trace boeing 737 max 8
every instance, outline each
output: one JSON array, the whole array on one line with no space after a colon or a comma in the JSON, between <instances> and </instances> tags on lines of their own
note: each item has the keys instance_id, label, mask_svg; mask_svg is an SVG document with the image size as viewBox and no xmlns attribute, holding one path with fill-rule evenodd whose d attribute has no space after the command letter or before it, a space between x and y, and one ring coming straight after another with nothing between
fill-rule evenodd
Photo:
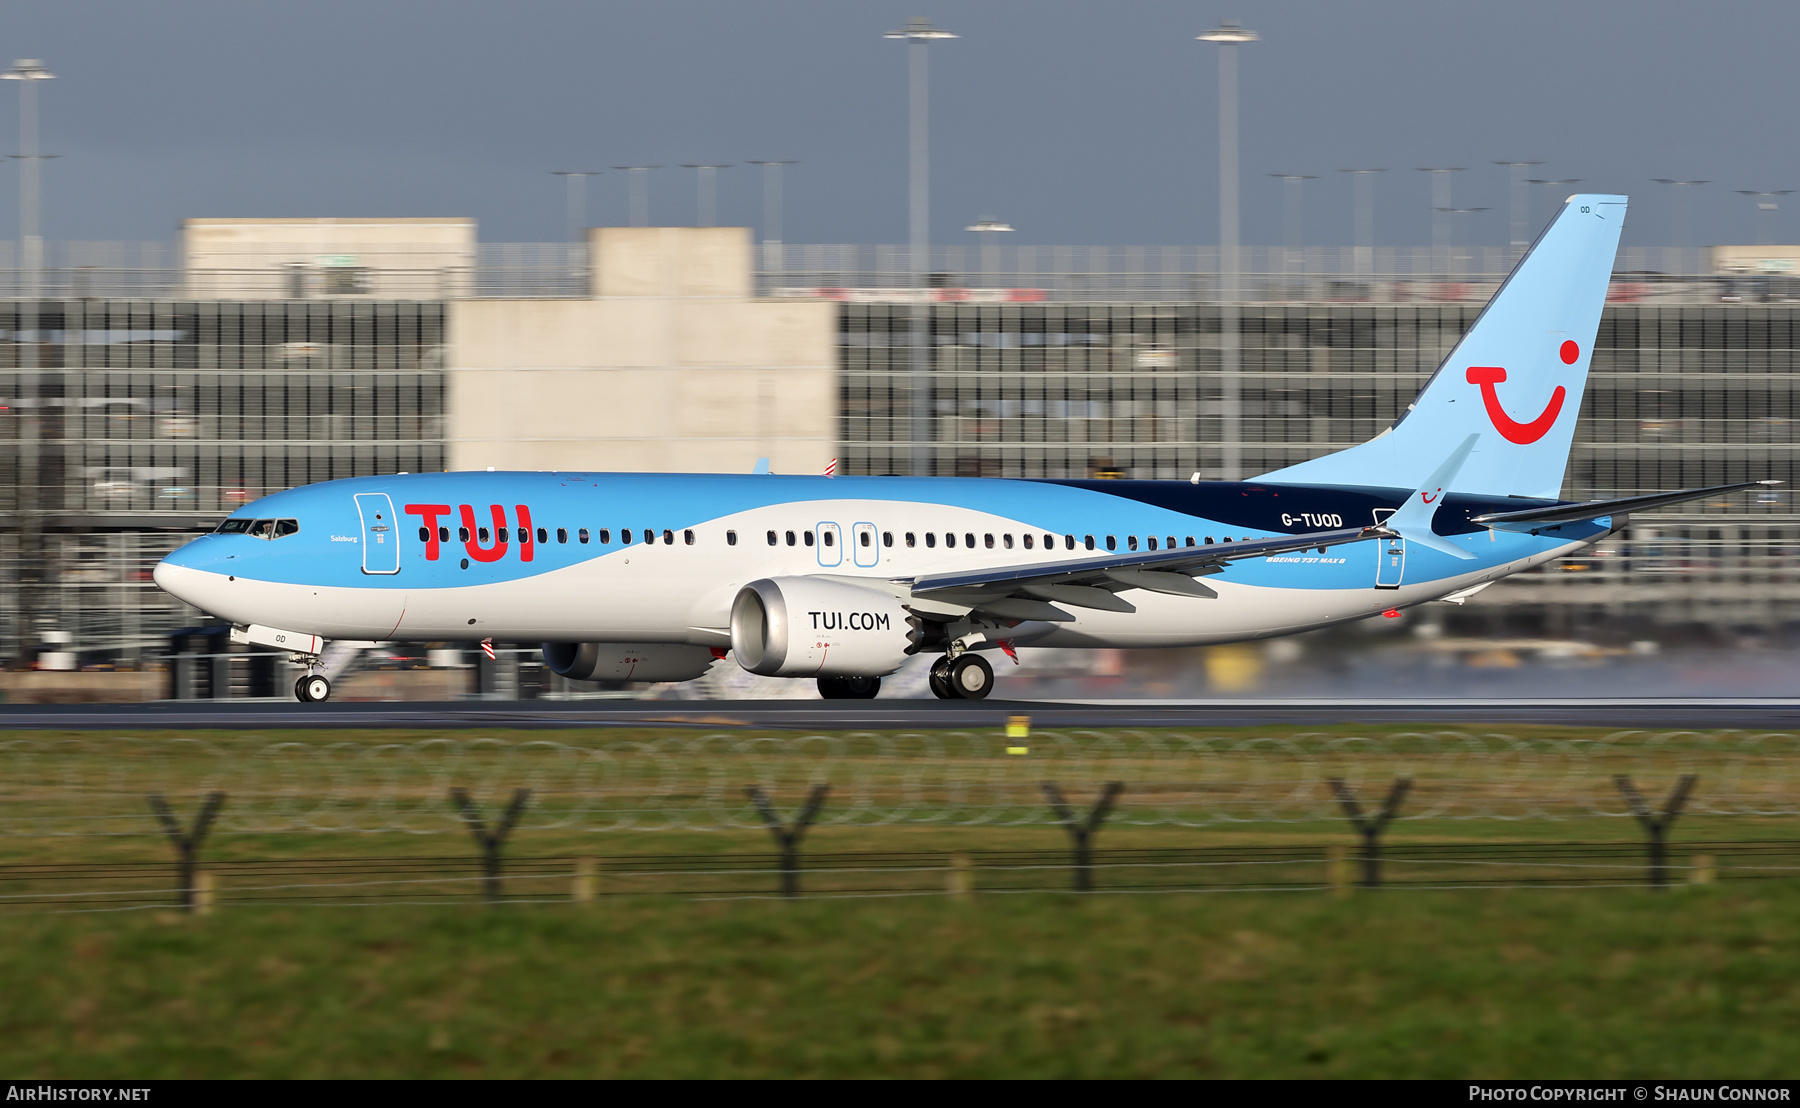
<instances>
[{"instance_id":1,"label":"boeing 737 max 8","mask_svg":"<svg viewBox=\"0 0 1800 1108\"><path fill-rule=\"evenodd\" d=\"M873 697L884 677L919 652L938 654L930 684L939 697L983 698L994 684L985 652L1019 647L1148 647L1216 643L1284 635L1439 599L1459 600L1497 580L1591 544L1624 527L1627 513L1747 485L1575 504L1558 500L1624 214L1624 196L1572 196L1400 419L1370 442L1241 482L456 472L359 478L295 488L251 503L159 563L154 580L171 594L234 625L237 640L288 650L309 669L295 684L299 700L323 701L331 690L319 658L327 641L541 641L548 666L571 679L660 681L693 679L726 657L756 674L815 679L825 697Z\"/></svg>"}]
</instances>

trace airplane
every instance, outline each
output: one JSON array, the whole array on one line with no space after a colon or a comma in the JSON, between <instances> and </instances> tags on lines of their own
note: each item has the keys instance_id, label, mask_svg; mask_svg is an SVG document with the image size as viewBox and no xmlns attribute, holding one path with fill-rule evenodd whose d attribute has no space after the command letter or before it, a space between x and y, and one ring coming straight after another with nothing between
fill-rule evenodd
<instances>
[{"instance_id":1,"label":"airplane","mask_svg":"<svg viewBox=\"0 0 1800 1108\"><path fill-rule=\"evenodd\" d=\"M752 474L444 472L354 478L298 487L247 504L158 563L153 578L168 593L233 625L233 640L287 651L305 669L294 685L301 703L329 698L328 647L431 640L537 642L551 671L575 680L683 681L727 659L758 675L814 679L824 699L866 699L917 653L935 655L928 684L939 699L983 699L996 684L989 655L1030 647L1169 647L1261 639L1345 623L1441 599L1459 603L1501 578L1553 560L1622 530L1632 512L1774 482L1749 482L1580 504L1559 496L1628 199L1620 195L1572 195L1400 418L1370 441L1240 482L773 475L762 462Z\"/></svg>"}]
</instances>

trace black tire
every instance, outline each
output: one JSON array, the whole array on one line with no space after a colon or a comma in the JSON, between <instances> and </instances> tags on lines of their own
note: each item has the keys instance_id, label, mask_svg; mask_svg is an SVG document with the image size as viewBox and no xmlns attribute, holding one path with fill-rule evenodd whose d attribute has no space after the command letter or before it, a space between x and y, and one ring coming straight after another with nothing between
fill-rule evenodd
<instances>
[{"instance_id":1,"label":"black tire","mask_svg":"<svg viewBox=\"0 0 1800 1108\"><path fill-rule=\"evenodd\" d=\"M321 675L306 675L301 678L297 686L297 692L303 702L312 703L322 703L329 699L330 691L330 682Z\"/></svg>"},{"instance_id":2,"label":"black tire","mask_svg":"<svg viewBox=\"0 0 1800 1108\"><path fill-rule=\"evenodd\" d=\"M942 658L933 664L929 672L928 683L933 694L937 699L945 700L958 698L949 681L950 659Z\"/></svg>"},{"instance_id":3,"label":"black tire","mask_svg":"<svg viewBox=\"0 0 1800 1108\"><path fill-rule=\"evenodd\" d=\"M308 675L302 673L296 680L293 687L294 695L297 701L303 703L309 702L305 685Z\"/></svg>"},{"instance_id":4,"label":"black tire","mask_svg":"<svg viewBox=\"0 0 1800 1108\"><path fill-rule=\"evenodd\" d=\"M978 700L985 698L991 692L994 682L993 670L984 659L972 653L964 653L950 667L948 684L957 696L963 699Z\"/></svg>"},{"instance_id":5,"label":"black tire","mask_svg":"<svg viewBox=\"0 0 1800 1108\"><path fill-rule=\"evenodd\" d=\"M843 698L850 699L871 700L877 698L881 685L881 679L877 677L852 677L842 679L844 691Z\"/></svg>"},{"instance_id":6,"label":"black tire","mask_svg":"<svg viewBox=\"0 0 1800 1108\"><path fill-rule=\"evenodd\" d=\"M823 677L815 679L820 698L830 700L846 698L843 688L843 679L832 677Z\"/></svg>"}]
</instances>

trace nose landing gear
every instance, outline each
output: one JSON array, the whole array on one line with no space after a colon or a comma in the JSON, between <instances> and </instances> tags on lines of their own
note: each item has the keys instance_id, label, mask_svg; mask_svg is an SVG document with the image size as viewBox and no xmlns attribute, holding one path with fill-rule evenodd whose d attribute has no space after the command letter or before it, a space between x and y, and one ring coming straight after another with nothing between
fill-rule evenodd
<instances>
[{"instance_id":1,"label":"nose landing gear","mask_svg":"<svg viewBox=\"0 0 1800 1108\"><path fill-rule=\"evenodd\" d=\"M961 699L978 700L986 697L992 689L994 682L993 672L986 660L973 653L965 652L952 659L948 655L934 663L929 674L928 682L932 692L938 699Z\"/></svg>"},{"instance_id":2,"label":"nose landing gear","mask_svg":"<svg viewBox=\"0 0 1800 1108\"><path fill-rule=\"evenodd\" d=\"M317 703L326 701L330 694L330 683L327 678L319 674L304 674L297 679L294 688L296 699L302 703Z\"/></svg>"}]
</instances>

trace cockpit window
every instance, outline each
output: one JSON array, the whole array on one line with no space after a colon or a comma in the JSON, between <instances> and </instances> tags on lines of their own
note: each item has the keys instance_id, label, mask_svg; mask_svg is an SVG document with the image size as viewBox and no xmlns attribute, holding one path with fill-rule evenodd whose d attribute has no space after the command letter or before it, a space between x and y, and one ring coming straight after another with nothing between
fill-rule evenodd
<instances>
[{"instance_id":1,"label":"cockpit window","mask_svg":"<svg viewBox=\"0 0 1800 1108\"><path fill-rule=\"evenodd\" d=\"M224 534L246 534L268 540L278 539L299 533L300 528L297 519L260 519L228 518L220 524L215 533Z\"/></svg>"}]
</instances>

